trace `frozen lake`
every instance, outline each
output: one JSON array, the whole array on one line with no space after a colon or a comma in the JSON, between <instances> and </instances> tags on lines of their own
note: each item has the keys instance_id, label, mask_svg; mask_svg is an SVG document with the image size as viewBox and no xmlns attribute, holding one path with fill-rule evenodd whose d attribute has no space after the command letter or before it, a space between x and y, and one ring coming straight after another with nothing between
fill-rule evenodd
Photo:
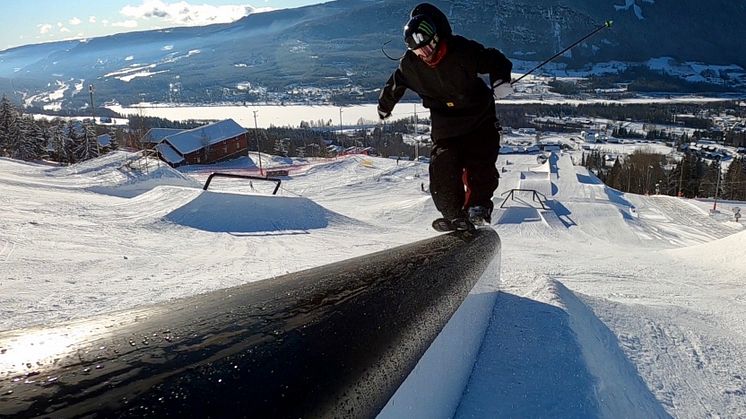
<instances>
[{"instance_id":1,"label":"frozen lake","mask_svg":"<svg viewBox=\"0 0 746 419\"><path fill-rule=\"evenodd\" d=\"M199 120L220 120L230 118L245 127L255 127L254 112L256 112L256 127L261 128L287 126L298 127L302 121L318 123L318 121L331 121L331 126L339 126L341 121L343 126L377 123L378 119L376 104L359 105L342 107L329 105L252 105L242 106L238 105L194 106L177 106L165 104L142 104L131 107L113 106L107 107L122 115L133 115L151 117L157 117L180 121L192 119ZM396 106L391 119L399 119L411 116L416 112L419 117L429 117L429 111L420 105L412 103L401 103Z\"/></svg>"},{"instance_id":2,"label":"frozen lake","mask_svg":"<svg viewBox=\"0 0 746 419\"><path fill-rule=\"evenodd\" d=\"M120 105L106 106L121 115L133 115L164 118L177 121L193 119L198 120L219 120L231 118L244 127L254 127L263 128L288 126L297 128L302 121L317 123L322 120L327 124L331 120L331 126L346 126L377 123L378 117L375 103L370 104L346 106L320 105L205 105L179 106L172 104L143 103L126 107ZM651 103L705 103L721 101L726 99L717 97L685 96L671 98L653 97L645 97L621 100L555 98L543 100L524 95L518 97L497 101L501 104L543 104L547 105L566 104L575 105L593 103L640 104ZM400 119L412 116L416 112L418 117L429 118L429 111L419 103L398 103L392 114L392 120ZM253 118L256 111L256 122Z\"/></svg>"}]
</instances>

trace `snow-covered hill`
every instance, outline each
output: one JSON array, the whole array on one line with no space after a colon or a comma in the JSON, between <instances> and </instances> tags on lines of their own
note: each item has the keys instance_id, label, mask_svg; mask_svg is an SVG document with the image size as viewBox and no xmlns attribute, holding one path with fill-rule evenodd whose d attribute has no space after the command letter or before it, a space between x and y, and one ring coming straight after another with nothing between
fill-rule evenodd
<instances>
[{"instance_id":1,"label":"snow-covered hill","mask_svg":"<svg viewBox=\"0 0 746 419\"><path fill-rule=\"evenodd\" d=\"M606 187L587 170L573 166L569 155L555 155L542 165L531 155L503 155L497 164L504 169L495 202L498 209L512 188L534 189L541 193L540 203L529 193L515 193L493 216L502 241L502 285L480 355L457 413L457 417L746 417L745 381L746 317L744 246L744 225L722 217L712 218L699 201L659 196L632 196ZM276 197L264 182L215 178L206 192L201 187L213 166L179 172L128 153L116 153L78 165L53 167L0 159L0 266L0 330L63 321L227 287L369 253L434 235L428 224L437 215L427 191L428 177L426 164L363 156L324 160L287 161L263 156L262 165L290 168ZM234 173L257 173L256 156L221 167Z\"/></svg>"},{"instance_id":2,"label":"snow-covered hill","mask_svg":"<svg viewBox=\"0 0 746 419\"><path fill-rule=\"evenodd\" d=\"M127 105L141 102L202 103L226 102L327 103L333 100L371 103L394 66L381 53L381 46L386 44L391 56L402 53L401 31L415 2L407 0L337 0L299 8L252 14L234 23L125 33L98 38L24 46L0 51L0 90L16 101L50 110L86 109L90 105L86 85L95 84L96 103L121 103ZM585 41L541 71L546 76L573 77L634 71L618 81L629 82L665 74L692 82L708 82L709 86L689 86L701 92L743 91L746 80L744 43L746 10L742 2L729 0L682 0L675 2L644 0L569 0L559 3L548 0L490 0L450 1L432 1L448 15L455 32L502 50L515 62L514 72L525 72L610 19L616 22L613 28ZM679 93L693 90L672 88Z\"/></svg>"}]
</instances>

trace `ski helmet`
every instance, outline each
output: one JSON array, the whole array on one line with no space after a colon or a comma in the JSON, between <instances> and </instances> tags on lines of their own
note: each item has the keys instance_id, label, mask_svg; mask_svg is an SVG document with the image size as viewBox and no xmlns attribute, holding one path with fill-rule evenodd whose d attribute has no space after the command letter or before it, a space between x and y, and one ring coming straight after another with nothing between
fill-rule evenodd
<instances>
[{"instance_id":1,"label":"ski helmet","mask_svg":"<svg viewBox=\"0 0 746 419\"><path fill-rule=\"evenodd\" d=\"M423 14L430 17L436 26L437 32L440 38L446 38L452 36L452 29L447 17L442 11L435 6L429 3L420 3L411 10L410 17L412 17Z\"/></svg>"},{"instance_id":2,"label":"ski helmet","mask_svg":"<svg viewBox=\"0 0 746 419\"><path fill-rule=\"evenodd\" d=\"M427 58L431 56L436 52L439 39L436 27L431 18L425 15L418 15L411 18L404 28L404 36L408 49L414 51L420 58Z\"/></svg>"}]
</instances>

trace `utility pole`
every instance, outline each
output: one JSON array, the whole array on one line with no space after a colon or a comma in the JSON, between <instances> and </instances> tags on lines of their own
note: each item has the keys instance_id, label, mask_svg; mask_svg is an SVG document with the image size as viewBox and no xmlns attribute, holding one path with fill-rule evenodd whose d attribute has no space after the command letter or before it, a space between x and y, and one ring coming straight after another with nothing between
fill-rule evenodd
<instances>
[{"instance_id":1,"label":"utility pole","mask_svg":"<svg viewBox=\"0 0 746 419\"><path fill-rule=\"evenodd\" d=\"M628 183L627 192L631 193L632 192L631 187L631 177L632 171L634 166L631 163L628 167Z\"/></svg>"},{"instance_id":2,"label":"utility pole","mask_svg":"<svg viewBox=\"0 0 746 419\"><path fill-rule=\"evenodd\" d=\"M253 113L255 125L255 132L257 144L258 158L259 163L260 175L261 176L263 175L262 162L261 157L260 144L258 128L257 119L257 115L258 111L254 110Z\"/></svg>"},{"instance_id":3,"label":"utility pole","mask_svg":"<svg viewBox=\"0 0 746 419\"><path fill-rule=\"evenodd\" d=\"M682 197L683 195L682 189L683 177L684 169L684 165L686 161L686 154L684 154L682 158L681 163L680 175L679 184L678 197Z\"/></svg>"},{"instance_id":4,"label":"utility pole","mask_svg":"<svg viewBox=\"0 0 746 419\"><path fill-rule=\"evenodd\" d=\"M93 125L94 125L94 137L95 135L95 127L96 123L95 118L94 95L94 89L95 91L94 85L90 84L89 86L90 100L91 109ZM97 152L97 156L100 155L100 149L97 136L95 139Z\"/></svg>"},{"instance_id":5,"label":"utility pole","mask_svg":"<svg viewBox=\"0 0 746 419\"><path fill-rule=\"evenodd\" d=\"M95 116L94 97L94 89L95 91L94 85L91 84L89 85L90 101L91 110L93 122L95 125Z\"/></svg>"},{"instance_id":6,"label":"utility pole","mask_svg":"<svg viewBox=\"0 0 746 419\"><path fill-rule=\"evenodd\" d=\"M341 143L344 148L344 144L342 138L342 134L343 130L342 125L343 124L342 119L342 115L343 111L341 107L340 106L339 113L339 137Z\"/></svg>"},{"instance_id":7,"label":"utility pole","mask_svg":"<svg viewBox=\"0 0 746 419\"><path fill-rule=\"evenodd\" d=\"M418 129L417 125L418 121L417 116L417 111L416 102L414 105L414 127L413 132L414 130L415 148L415 161L418 161L419 157L419 146Z\"/></svg>"},{"instance_id":8,"label":"utility pole","mask_svg":"<svg viewBox=\"0 0 746 419\"><path fill-rule=\"evenodd\" d=\"M717 211L717 201L719 189L721 174L722 174L721 165L721 160L719 156L716 160L717 160L717 177L715 195L713 209L713 213Z\"/></svg>"}]
</instances>

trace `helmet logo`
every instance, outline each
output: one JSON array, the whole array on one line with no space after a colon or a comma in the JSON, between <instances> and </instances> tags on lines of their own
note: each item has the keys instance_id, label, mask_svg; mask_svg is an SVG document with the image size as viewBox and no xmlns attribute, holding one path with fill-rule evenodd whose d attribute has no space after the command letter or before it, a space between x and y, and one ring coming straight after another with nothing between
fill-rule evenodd
<instances>
[{"instance_id":1,"label":"helmet logo","mask_svg":"<svg viewBox=\"0 0 746 419\"><path fill-rule=\"evenodd\" d=\"M435 32L428 22L424 21L421 21L418 27L418 30L431 37L433 36Z\"/></svg>"}]
</instances>

